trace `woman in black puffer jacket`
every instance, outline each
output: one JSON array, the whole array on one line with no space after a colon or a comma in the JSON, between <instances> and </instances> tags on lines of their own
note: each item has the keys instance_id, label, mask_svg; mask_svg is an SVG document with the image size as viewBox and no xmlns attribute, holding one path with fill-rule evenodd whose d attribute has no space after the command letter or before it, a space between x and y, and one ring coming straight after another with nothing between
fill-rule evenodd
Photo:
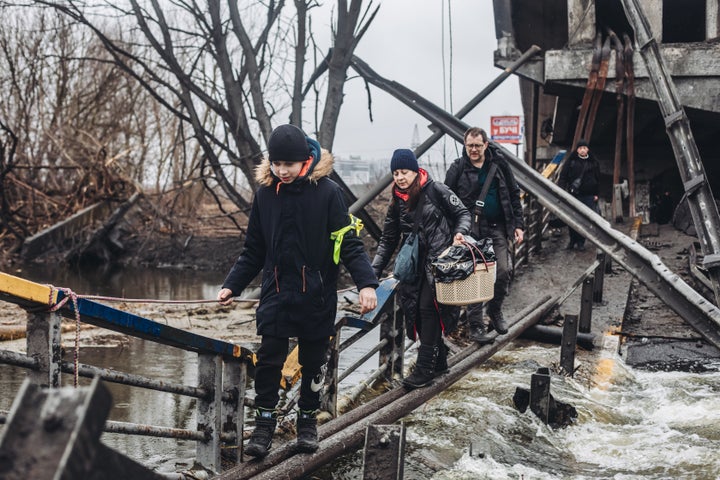
<instances>
[{"instance_id":1,"label":"woman in black puffer jacket","mask_svg":"<svg viewBox=\"0 0 720 480\"><path fill-rule=\"evenodd\" d=\"M435 286L430 263L451 244L459 244L469 232L471 223L470 213L458 198L446 185L432 180L427 171L420 168L413 152L407 149L399 149L394 152L391 162L391 169L394 179L392 198L387 212L379 245L372 265L375 273L379 278L397 248L413 230L418 204L422 210L418 227L420 265L423 269L416 282L410 284L401 282L397 292L400 305L404 313L407 335L412 340L420 339L417 362L412 372L402 383L408 388L418 388L430 384L435 376L447 371L447 349L441 335L450 333L458 323L459 307L438 304L435 300Z\"/></svg>"}]
</instances>

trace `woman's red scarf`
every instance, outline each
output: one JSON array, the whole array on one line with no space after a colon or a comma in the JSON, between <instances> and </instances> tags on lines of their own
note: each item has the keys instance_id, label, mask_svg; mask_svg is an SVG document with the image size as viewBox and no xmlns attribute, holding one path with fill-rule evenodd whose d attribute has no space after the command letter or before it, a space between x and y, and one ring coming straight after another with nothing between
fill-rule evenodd
<instances>
[{"instance_id":1,"label":"woman's red scarf","mask_svg":"<svg viewBox=\"0 0 720 480\"><path fill-rule=\"evenodd\" d=\"M406 190L401 190L395 183L393 190L393 194L407 203L409 199L409 195ZM427 183L428 179L428 172L422 168L419 168L418 173L421 188Z\"/></svg>"}]
</instances>

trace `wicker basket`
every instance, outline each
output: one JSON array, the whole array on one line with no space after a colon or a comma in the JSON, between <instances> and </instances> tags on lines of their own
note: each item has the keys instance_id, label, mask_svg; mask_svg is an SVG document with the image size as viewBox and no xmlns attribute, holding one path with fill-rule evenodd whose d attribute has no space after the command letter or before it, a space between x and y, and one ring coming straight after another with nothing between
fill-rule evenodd
<instances>
[{"instance_id":1,"label":"wicker basket","mask_svg":"<svg viewBox=\"0 0 720 480\"><path fill-rule=\"evenodd\" d=\"M450 283L435 282L437 303L449 305L458 305L460 306L484 302L492 299L494 295L494 286L496 275L496 266L494 262L476 264L475 272L464 279L454 281Z\"/></svg>"}]
</instances>

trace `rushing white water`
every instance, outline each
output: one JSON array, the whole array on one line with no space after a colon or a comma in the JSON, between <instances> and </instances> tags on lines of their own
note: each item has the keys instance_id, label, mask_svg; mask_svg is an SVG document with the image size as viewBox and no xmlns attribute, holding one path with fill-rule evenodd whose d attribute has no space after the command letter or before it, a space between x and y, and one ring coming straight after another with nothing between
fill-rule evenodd
<instances>
[{"instance_id":1,"label":"rushing white water","mask_svg":"<svg viewBox=\"0 0 720 480\"><path fill-rule=\"evenodd\" d=\"M720 373L646 372L626 368L618 358L605 357L587 364L572 378L551 374L551 392L556 399L574 406L579 414L575 423L564 428L550 429L529 410L521 414L513 405L512 396L516 387L529 388L530 376L541 366L550 366L559 356L559 349L541 346L524 346L502 352L406 419L408 446L406 461L411 478L460 479L712 479L720 477L720 458L717 454L720 443ZM439 462L432 467L416 468L428 453Z\"/></svg>"}]
</instances>

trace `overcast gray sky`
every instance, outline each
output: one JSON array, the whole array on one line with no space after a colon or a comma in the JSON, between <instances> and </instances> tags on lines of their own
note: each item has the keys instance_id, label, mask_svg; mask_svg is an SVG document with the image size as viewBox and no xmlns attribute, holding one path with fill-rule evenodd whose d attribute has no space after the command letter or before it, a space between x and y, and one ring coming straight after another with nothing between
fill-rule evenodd
<instances>
[{"instance_id":1,"label":"overcast gray sky","mask_svg":"<svg viewBox=\"0 0 720 480\"><path fill-rule=\"evenodd\" d=\"M367 63L381 76L400 83L447 110L454 112L460 109L503 71L493 65L493 53L496 47L492 2L488 0L383 0L377 17L356 50L356 55ZM346 84L346 95L341 114L333 151L337 156L361 155L363 159L389 158L395 148L410 148L414 128L417 123L421 142L431 134L427 121L390 95L372 86L373 100L373 123L369 120L364 82L357 77ZM464 119L467 123L489 129L490 116L522 114L517 78L512 75ZM440 143L427 155L441 157ZM447 146L452 148L450 154L455 155L455 142L448 138Z\"/></svg>"}]
</instances>

